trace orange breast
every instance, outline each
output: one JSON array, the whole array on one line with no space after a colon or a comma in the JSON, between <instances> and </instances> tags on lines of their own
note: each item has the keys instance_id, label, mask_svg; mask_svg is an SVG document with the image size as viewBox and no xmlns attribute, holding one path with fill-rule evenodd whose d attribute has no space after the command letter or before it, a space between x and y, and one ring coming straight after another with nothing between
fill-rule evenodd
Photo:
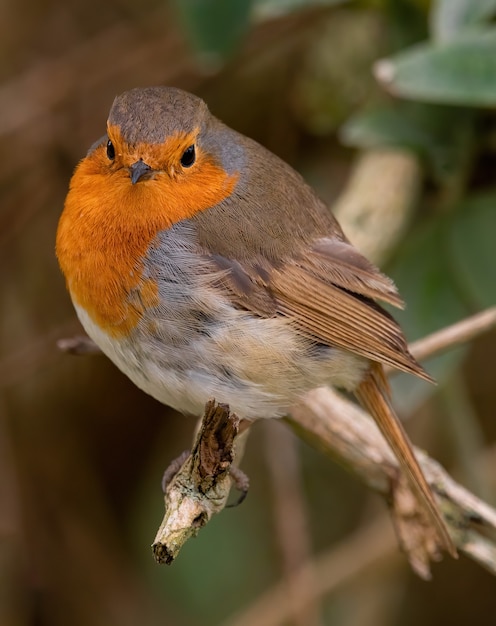
<instances>
[{"instance_id":1,"label":"orange breast","mask_svg":"<svg viewBox=\"0 0 496 626\"><path fill-rule=\"evenodd\" d=\"M140 181L133 186L125 167L112 171L103 145L80 162L73 176L58 229L56 247L58 259L74 301L83 308L98 325L114 337L125 336L137 325L146 308L158 305L158 288L153 278L142 278L147 250L159 231L172 227L175 223L217 204L230 195L236 183L237 175L229 175L205 154L198 153L197 167L186 176L173 177L162 171L154 179Z\"/></svg>"}]
</instances>

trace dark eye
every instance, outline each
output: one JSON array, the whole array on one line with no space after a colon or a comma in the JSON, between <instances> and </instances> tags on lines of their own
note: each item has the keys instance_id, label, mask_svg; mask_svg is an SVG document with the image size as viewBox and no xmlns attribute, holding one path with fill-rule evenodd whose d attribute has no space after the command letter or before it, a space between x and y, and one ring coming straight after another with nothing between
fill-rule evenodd
<instances>
[{"instance_id":1,"label":"dark eye","mask_svg":"<svg viewBox=\"0 0 496 626\"><path fill-rule=\"evenodd\" d=\"M108 140L106 149L107 153L107 157L111 160L113 160L115 157L115 149L113 143L110 141L112 140Z\"/></svg>"},{"instance_id":2,"label":"dark eye","mask_svg":"<svg viewBox=\"0 0 496 626\"><path fill-rule=\"evenodd\" d=\"M191 144L184 152L182 156L180 161L182 166L187 168L193 165L195 161L196 157L195 150L195 146Z\"/></svg>"}]
</instances>

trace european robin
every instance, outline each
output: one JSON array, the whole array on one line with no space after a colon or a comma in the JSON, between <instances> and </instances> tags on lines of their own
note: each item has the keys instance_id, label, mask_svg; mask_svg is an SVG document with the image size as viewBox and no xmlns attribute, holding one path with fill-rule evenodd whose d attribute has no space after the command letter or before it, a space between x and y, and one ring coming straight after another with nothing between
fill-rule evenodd
<instances>
[{"instance_id":1,"label":"european robin","mask_svg":"<svg viewBox=\"0 0 496 626\"><path fill-rule=\"evenodd\" d=\"M105 136L93 146L74 171L57 234L56 251L76 312L85 330L111 360L142 390L183 413L201 415L209 397L228 404L239 417L248 420L286 416L305 392L329 384L353 392L374 418L396 455L444 548L455 556L456 551L410 443L392 408L383 363L430 381L429 376L409 353L401 328L376 300L399 306L403 304L393 283L349 244L334 216L297 172L258 143L234 131L213 116L200 98L173 87L136 88L117 97L111 107Z\"/></svg>"}]
</instances>

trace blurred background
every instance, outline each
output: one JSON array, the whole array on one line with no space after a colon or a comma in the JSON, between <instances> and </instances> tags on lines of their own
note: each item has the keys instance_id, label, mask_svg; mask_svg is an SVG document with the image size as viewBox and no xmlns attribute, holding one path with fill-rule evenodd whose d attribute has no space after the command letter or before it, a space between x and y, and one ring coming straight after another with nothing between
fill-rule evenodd
<instances>
[{"instance_id":1,"label":"blurred background","mask_svg":"<svg viewBox=\"0 0 496 626\"><path fill-rule=\"evenodd\" d=\"M14 625L211 625L382 626L494 624L495 579L465 557L436 564L432 583L417 579L395 547L389 522L369 530L384 513L384 502L331 460L296 439L282 422L255 425L242 466L251 478L251 492L242 507L225 510L188 544L172 567L155 565L150 548L163 513L160 479L170 460L190 446L194 423L143 395L102 356L74 356L58 351L56 341L81 332L55 260L54 238L71 172L92 142L104 133L107 113L115 95L131 87L166 83L204 96L212 112L234 128L256 139L296 167L336 211L350 239L394 277L409 307L398 316L411 341L496 303L495 238L496 228L496 24L496 0L370 0L342 2L323 0L106 0L4 0L0 9L0 191L0 625ZM464 485L495 505L495 331L425 364L440 383L436 388L402 377L395 378L396 403L415 443L429 450ZM319 593L311 575L295 587L291 574L304 562L318 563ZM374 537L384 538L385 549L374 556ZM291 599L302 593L304 609L291 608ZM282 598L288 610L278 618Z\"/></svg>"}]
</instances>

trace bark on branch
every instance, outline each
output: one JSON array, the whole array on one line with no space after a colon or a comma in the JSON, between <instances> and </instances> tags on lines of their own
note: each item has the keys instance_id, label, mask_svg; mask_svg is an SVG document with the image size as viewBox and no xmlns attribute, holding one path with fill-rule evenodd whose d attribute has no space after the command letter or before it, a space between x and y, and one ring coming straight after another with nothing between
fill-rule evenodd
<instances>
[{"instance_id":1,"label":"bark on branch","mask_svg":"<svg viewBox=\"0 0 496 626\"><path fill-rule=\"evenodd\" d=\"M192 450L166 483L164 491L165 507L165 514L152 546L154 557L158 563L170 564L176 557L181 548L188 539L195 536L214 514L220 512L226 505L232 482L239 476L233 466L235 456L241 458L243 437L238 418L230 412L227 405L209 401L206 406L204 415ZM247 483L243 488L247 491Z\"/></svg>"},{"instance_id":2,"label":"bark on branch","mask_svg":"<svg viewBox=\"0 0 496 626\"><path fill-rule=\"evenodd\" d=\"M375 424L364 411L331 389L319 389L310 392L288 421L299 435L349 468L369 487L374 489L386 497L399 542L415 572L423 578L430 579L430 562L438 557L429 529L424 524L424 518L407 483L400 474L397 462ZM423 451L416 449L417 456L447 522L450 533L458 549L496 575L496 511L453 480L443 468Z\"/></svg>"}]
</instances>

